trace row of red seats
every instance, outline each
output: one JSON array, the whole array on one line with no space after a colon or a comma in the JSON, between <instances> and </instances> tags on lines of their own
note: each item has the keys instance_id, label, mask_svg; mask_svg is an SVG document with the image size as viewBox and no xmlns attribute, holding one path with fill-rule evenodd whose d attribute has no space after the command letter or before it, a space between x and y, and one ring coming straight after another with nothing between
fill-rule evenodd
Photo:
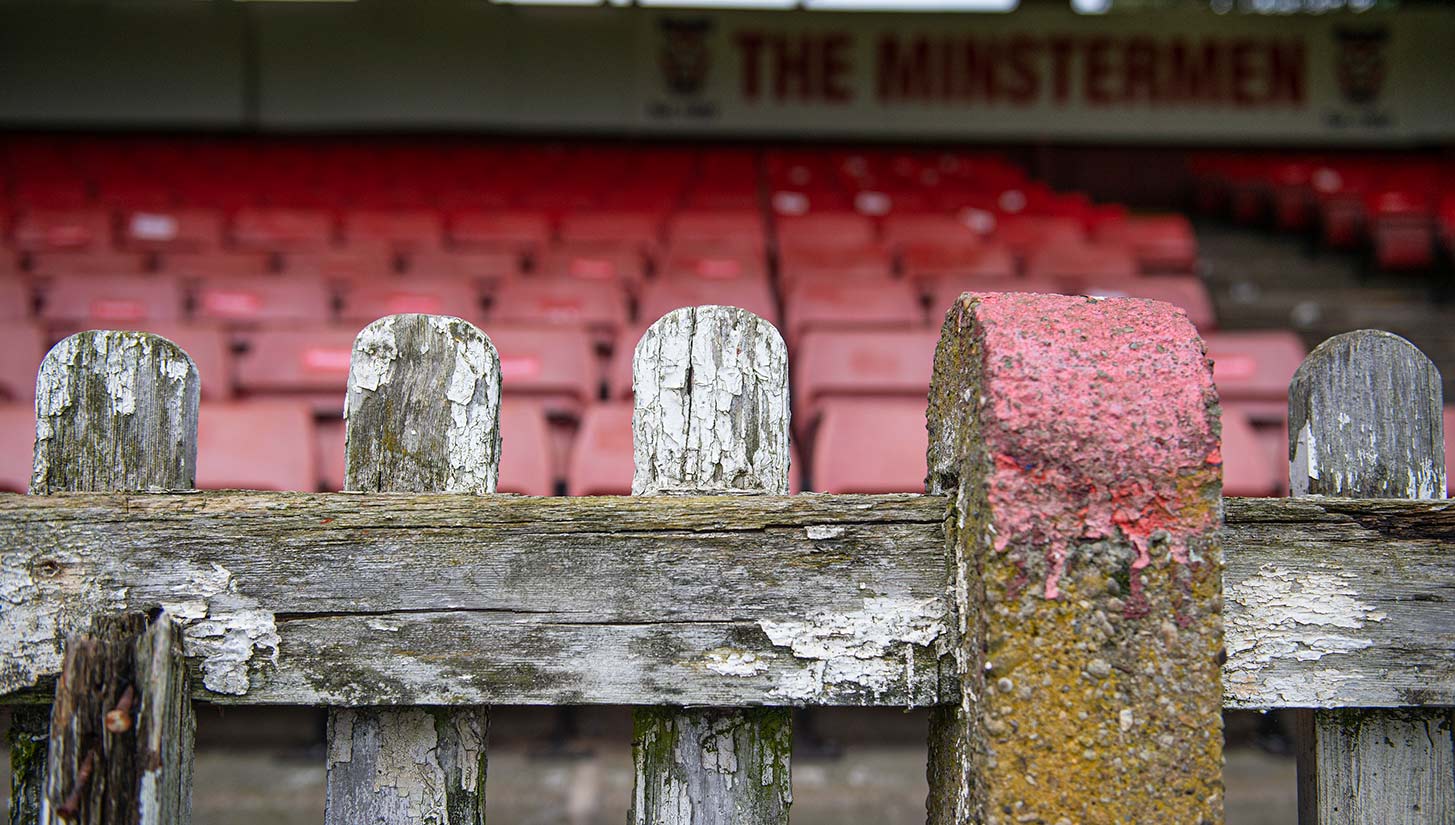
<instances>
[{"instance_id":1,"label":"row of red seats","mask_svg":"<svg viewBox=\"0 0 1455 825\"><path fill-rule=\"evenodd\" d=\"M23 212L8 237L36 274L145 271L150 265L147 252L179 253L162 258L162 269L264 270L271 264L267 254L303 253L285 260L285 269L320 267L336 245L361 262L374 264L363 274L382 274L398 267L395 256L404 256L409 270L436 268L451 257L442 251L497 253L491 263L505 274L518 268L523 257L535 261L537 271L564 273L574 266L594 267L596 277L636 282L647 264L669 274L689 267L694 259L723 259L765 273L766 236L762 217L752 211L680 212L667 216L649 212L578 213L552 228L545 213L510 211L479 212L455 217L446 234L441 216L430 212L349 212L343 238L335 236L330 213L318 210L243 210L236 215L228 247L244 254L207 257L223 248L222 214L202 209L131 213L124 219L115 252L111 247L110 214L100 209ZM968 208L957 213L921 213L890 216L878 221L854 211L822 211L779 219L775 225L780 266L786 271L808 266L856 264L885 270L954 266L992 240L1021 264L1041 249L1063 247L1115 255L1127 272L1190 272L1196 260L1196 241L1185 218L1179 216L1127 217L1102 222L1089 232L1082 222L1069 216L1029 214L1002 215Z\"/></svg>"},{"instance_id":2,"label":"row of red seats","mask_svg":"<svg viewBox=\"0 0 1455 825\"><path fill-rule=\"evenodd\" d=\"M1436 265L1441 249L1447 257L1455 253L1455 196L1448 193L1455 181L1455 162L1418 153L1371 155L1338 155L1213 153L1197 156L1190 161L1197 206L1205 212L1227 214L1240 223L1267 225L1286 232L1314 233L1322 244L1334 249L1368 248L1376 265L1385 270L1424 270Z\"/></svg>"},{"instance_id":3,"label":"row of red seats","mask_svg":"<svg viewBox=\"0 0 1455 825\"><path fill-rule=\"evenodd\" d=\"M905 489L906 471L922 476L923 445L904 441L923 440L923 413L937 333L930 330L842 331L808 333L793 354L795 428L801 442L816 444L810 454L815 488L836 491ZM563 474L571 491L604 492L603 480L621 475L621 454L626 456L624 485L630 486L630 429L608 423L629 416L631 341L621 341L607 377L609 403L596 404L603 376L589 341L580 333L557 329L497 327L489 330L500 354L505 395L511 409L528 409L538 424L516 425L527 448L512 457L518 491L545 494ZM181 344L197 361L207 409L262 416L338 415L354 332L338 330L330 336L282 333L260 339L258 348L241 356L236 365L238 383L253 399L231 403L231 386L216 376L226 374L230 356L219 337L197 329L153 328ZM1225 451L1229 494L1267 495L1278 489L1280 455L1286 456L1285 389L1304 352L1292 333L1222 333L1206 339L1225 406ZM207 485L313 489L298 480L316 467L295 442L281 440L292 460L258 461L239 454L249 467L230 469L224 460L201 476ZM0 377L0 389L13 398L28 398L42 345L35 335L27 340L12 328L0 335L8 369ZM580 423L575 456L568 471L559 456L571 452L545 423L564 419ZM876 418L919 422L902 433L889 425L884 440L867 437ZM235 433L301 428L285 422L228 425ZM323 448L334 443L341 424L335 419L324 426ZM238 449L247 452L252 439L237 438ZM321 461L325 468L342 464L332 459ZM324 488L336 488L341 481L333 479Z\"/></svg>"},{"instance_id":4,"label":"row of red seats","mask_svg":"<svg viewBox=\"0 0 1455 825\"><path fill-rule=\"evenodd\" d=\"M316 422L308 405L286 399L203 404L199 418L198 487L209 489L337 490L343 487L344 428L341 422ZM815 431L810 474L813 490L838 493L918 492L924 488L926 441L923 398L841 398L823 404ZM586 410L564 471L564 484L552 458L554 450L547 417L539 403L509 398L501 403L502 451L499 492L550 496L562 488L569 495L629 495L632 475L631 403L622 402L594 405ZM1263 496L1286 492L1286 440L1260 438L1243 409L1229 403L1223 412L1224 493L1228 495ZM27 404L0 404L0 489L23 493L29 481L34 412ZM1446 410L1447 455L1455 457L1455 407ZM793 493L802 489L794 473Z\"/></svg>"}]
</instances>

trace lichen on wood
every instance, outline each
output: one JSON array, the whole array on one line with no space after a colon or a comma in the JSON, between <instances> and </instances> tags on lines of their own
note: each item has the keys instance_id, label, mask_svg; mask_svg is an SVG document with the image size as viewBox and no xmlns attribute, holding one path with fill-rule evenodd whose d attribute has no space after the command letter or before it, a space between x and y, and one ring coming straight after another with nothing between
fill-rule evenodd
<instances>
[{"instance_id":1,"label":"lichen on wood","mask_svg":"<svg viewBox=\"0 0 1455 825\"><path fill-rule=\"evenodd\" d=\"M501 444L499 427L500 367L495 347L478 328L458 318L409 314L381 318L360 331L353 349L346 407L346 490L365 492L434 492L486 495L495 491ZM329 710L326 824L351 825L359 822L443 825L484 825L487 712L482 708L373 707Z\"/></svg>"},{"instance_id":2,"label":"lichen on wood","mask_svg":"<svg viewBox=\"0 0 1455 825\"><path fill-rule=\"evenodd\" d=\"M173 342L152 334L126 331L87 331L64 338L47 353L38 371L36 389L36 429L30 494L42 495L63 491L134 491L191 489L195 483L199 378L191 358ZM81 594L54 611L35 610L36 598L62 590L60 567L75 554L57 553L50 564L32 568L18 566L9 554L0 563L0 638L15 639L20 655L0 662L0 682L61 670L64 641L99 617L122 610L126 592L86 577L67 583L81 586ZM177 813L190 804L190 773L180 778L175 771L190 771L190 739L178 744L178 757L186 765L170 765L161 788L150 793L170 813ZM27 791L13 800L12 825L37 823L42 817ZM57 771L76 772L80 765L49 765L43 752L26 758L34 775L58 776ZM109 771L114 767L107 758L98 770ZM149 812L161 816L155 805Z\"/></svg>"},{"instance_id":3,"label":"lichen on wood","mask_svg":"<svg viewBox=\"0 0 1455 825\"><path fill-rule=\"evenodd\" d=\"M1444 499L1446 492L1441 377L1433 363L1410 342L1384 331L1362 330L1336 336L1320 344L1299 366L1289 390L1290 484L1294 496L1365 496L1373 498ZM1398 825L1455 821L1455 710L1434 708L1298 710L1299 821L1305 825L1364 822ZM1305 627L1297 655L1323 665L1311 681L1321 690L1332 691L1353 677L1347 664L1353 654L1373 646L1375 637L1364 628L1387 621L1390 612L1356 598L1355 575L1332 564L1319 571L1302 571L1294 585L1282 580L1283 610L1295 606ZM1447 672L1423 672L1409 695L1417 699L1443 681L1445 690L1455 681ZM1453 631L1448 601L1442 600L1428 634L1449 639ZM1400 559L1400 579L1419 569L1412 559ZM1455 557L1448 553L1436 563L1448 567Z\"/></svg>"},{"instance_id":4,"label":"lichen on wood","mask_svg":"<svg viewBox=\"0 0 1455 825\"><path fill-rule=\"evenodd\" d=\"M634 495L726 493L786 494L789 468L787 352L781 337L772 325L747 311L731 307L707 306L675 310L652 324L636 348L633 367ZM791 717L785 708L735 709L638 708L634 718L635 787L629 820L635 825L787 825L791 794ZM756 654L751 662L730 651L707 664L715 673L734 678L760 675ZM789 698L801 700L823 693L823 659L801 671L819 676L790 690ZM781 625L763 629L797 658L792 642L805 636L803 629ZM861 675L844 673L844 680L863 680Z\"/></svg>"}]
</instances>

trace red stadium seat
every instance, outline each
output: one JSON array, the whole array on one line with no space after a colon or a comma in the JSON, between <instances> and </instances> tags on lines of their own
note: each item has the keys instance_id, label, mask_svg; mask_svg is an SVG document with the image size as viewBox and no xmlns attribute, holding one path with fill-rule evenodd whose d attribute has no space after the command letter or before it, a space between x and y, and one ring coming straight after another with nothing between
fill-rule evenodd
<instances>
[{"instance_id":1,"label":"red stadium seat","mask_svg":"<svg viewBox=\"0 0 1455 825\"><path fill-rule=\"evenodd\" d=\"M31 273L34 277L44 279L62 276L87 276L142 275L148 270L147 255L135 252L121 252L102 249L85 251L33 253L31 257Z\"/></svg>"},{"instance_id":2,"label":"red stadium seat","mask_svg":"<svg viewBox=\"0 0 1455 825\"><path fill-rule=\"evenodd\" d=\"M352 249L348 250L312 253L295 253L284 256L281 270L288 276L311 276L338 283L392 279L395 275L395 262L392 254L383 250Z\"/></svg>"},{"instance_id":3,"label":"red stadium seat","mask_svg":"<svg viewBox=\"0 0 1455 825\"><path fill-rule=\"evenodd\" d=\"M528 398L502 398L499 423L502 439L497 492L539 496L553 495L556 490L556 473L554 469L553 448L546 412L539 402Z\"/></svg>"},{"instance_id":4,"label":"red stadium seat","mask_svg":"<svg viewBox=\"0 0 1455 825\"><path fill-rule=\"evenodd\" d=\"M892 250L902 250L906 248L934 249L958 251L979 246L983 240L981 234L959 218L941 214L892 214L884 218L882 226L883 243Z\"/></svg>"},{"instance_id":5,"label":"red stadium seat","mask_svg":"<svg viewBox=\"0 0 1455 825\"><path fill-rule=\"evenodd\" d=\"M1306 354L1303 343L1295 332L1284 330L1273 331L1229 332L1212 333L1204 336L1208 355L1213 361L1213 373L1220 397L1225 400L1240 402L1246 410L1252 405L1263 412L1252 415L1254 422L1286 420L1288 388L1293 376Z\"/></svg>"},{"instance_id":6,"label":"red stadium seat","mask_svg":"<svg viewBox=\"0 0 1455 825\"><path fill-rule=\"evenodd\" d=\"M194 291L194 314L198 319L238 325L297 323L315 323L329 320L332 316L333 297L324 281L314 277L272 275L250 278L207 279L197 284Z\"/></svg>"},{"instance_id":7,"label":"red stadium seat","mask_svg":"<svg viewBox=\"0 0 1455 825\"><path fill-rule=\"evenodd\" d=\"M1030 252L1026 260L1026 278L1060 282L1070 290L1080 290L1094 283L1108 288L1115 284L1123 284L1138 279L1138 265L1129 248L1124 246L1111 244L1092 244L1081 242L1050 243Z\"/></svg>"},{"instance_id":8,"label":"red stadium seat","mask_svg":"<svg viewBox=\"0 0 1455 825\"><path fill-rule=\"evenodd\" d=\"M490 315L492 322L565 324L589 327L613 333L628 321L626 296L619 284L611 282L559 278L547 279L522 278L502 283L495 294Z\"/></svg>"},{"instance_id":9,"label":"red stadium seat","mask_svg":"<svg viewBox=\"0 0 1455 825\"><path fill-rule=\"evenodd\" d=\"M1369 233L1376 265L1383 270L1418 270L1430 268L1435 263L1435 224L1429 201L1418 193L1399 190L1389 190L1372 195L1367 201L1366 212L1369 222Z\"/></svg>"},{"instance_id":10,"label":"red stadium seat","mask_svg":"<svg viewBox=\"0 0 1455 825\"><path fill-rule=\"evenodd\" d=\"M14 248L30 252L97 250L106 249L111 245L112 215L108 210L93 208L78 208L59 210L30 210L23 212L15 223L13 241Z\"/></svg>"},{"instance_id":11,"label":"red stadium seat","mask_svg":"<svg viewBox=\"0 0 1455 825\"><path fill-rule=\"evenodd\" d=\"M1190 274L1194 272L1198 253L1197 241L1189 221L1182 215L1128 217L1122 220L1101 224L1095 234L1096 242L1105 244L1120 243L1130 248L1142 273Z\"/></svg>"},{"instance_id":12,"label":"red stadium seat","mask_svg":"<svg viewBox=\"0 0 1455 825\"><path fill-rule=\"evenodd\" d=\"M279 252L321 251L332 245L334 238L334 217L328 211L320 209L301 209L252 207L239 210L233 217L232 238L240 248Z\"/></svg>"},{"instance_id":13,"label":"red stadium seat","mask_svg":"<svg viewBox=\"0 0 1455 825\"><path fill-rule=\"evenodd\" d=\"M634 470L632 425L633 405L630 401L594 405L586 411L571 453L567 475L567 492L571 496L594 495L630 495Z\"/></svg>"},{"instance_id":14,"label":"red stadium seat","mask_svg":"<svg viewBox=\"0 0 1455 825\"><path fill-rule=\"evenodd\" d=\"M873 246L841 246L816 248L798 247L780 250L780 283L787 289L799 282L828 280L834 282L845 281L887 280L892 278L893 264L889 254L881 248Z\"/></svg>"},{"instance_id":15,"label":"red stadium seat","mask_svg":"<svg viewBox=\"0 0 1455 825\"><path fill-rule=\"evenodd\" d=\"M444 231L443 221L439 213L429 210L362 210L345 213L343 223L343 234L346 243L352 246L383 247L397 251L437 249L442 244Z\"/></svg>"},{"instance_id":16,"label":"red stadium seat","mask_svg":"<svg viewBox=\"0 0 1455 825\"><path fill-rule=\"evenodd\" d=\"M815 212L795 217L780 217L777 222L777 234L780 251L795 248L848 248L855 249L874 246L878 241L874 223L870 218L853 212Z\"/></svg>"},{"instance_id":17,"label":"red stadium seat","mask_svg":"<svg viewBox=\"0 0 1455 825\"><path fill-rule=\"evenodd\" d=\"M6 274L0 274L0 321L13 321L26 319L32 315L32 299L29 285L21 278Z\"/></svg>"},{"instance_id":18,"label":"red stadium seat","mask_svg":"<svg viewBox=\"0 0 1455 825\"><path fill-rule=\"evenodd\" d=\"M358 329L319 325L306 328L263 330L249 337L246 348L235 358L237 387L247 393L306 393L317 411L330 413L343 410L352 347Z\"/></svg>"},{"instance_id":19,"label":"red stadium seat","mask_svg":"<svg viewBox=\"0 0 1455 825\"><path fill-rule=\"evenodd\" d=\"M343 292L340 313L340 320L366 324L378 318L392 314L415 313L456 316L477 323L484 313L480 290L467 280L411 278L400 278L389 281L379 280L354 285Z\"/></svg>"},{"instance_id":20,"label":"red stadium seat","mask_svg":"<svg viewBox=\"0 0 1455 825\"><path fill-rule=\"evenodd\" d=\"M929 247L914 245L904 247L901 252L900 265L905 277L918 282L928 282L950 279L968 283L979 281L1002 281L1014 279L1018 273L1014 256L1007 247L996 243L986 243L975 247L961 248Z\"/></svg>"},{"instance_id":21,"label":"red stadium seat","mask_svg":"<svg viewBox=\"0 0 1455 825\"><path fill-rule=\"evenodd\" d=\"M766 279L733 281L684 280L654 281L645 285L639 300L639 320L648 324L677 308L707 305L735 306L749 311L777 325L778 314L772 290Z\"/></svg>"},{"instance_id":22,"label":"red stadium seat","mask_svg":"<svg viewBox=\"0 0 1455 825\"><path fill-rule=\"evenodd\" d=\"M199 411L198 433L197 484L199 489L247 489L312 491L317 488L319 477L314 441L312 413L306 404L288 400L254 400L242 402L202 404Z\"/></svg>"},{"instance_id":23,"label":"red stadium seat","mask_svg":"<svg viewBox=\"0 0 1455 825\"><path fill-rule=\"evenodd\" d=\"M548 325L492 324L485 328L497 350L501 365L503 394L515 396L530 396L543 399L548 413L576 419L584 406L597 397L601 381L600 366L596 358L591 337L584 330Z\"/></svg>"},{"instance_id":24,"label":"red stadium seat","mask_svg":"<svg viewBox=\"0 0 1455 825\"><path fill-rule=\"evenodd\" d=\"M927 440L925 421L926 400L918 398L900 399L835 399L824 404L814 441L811 488L819 492L872 494L901 492L920 493L925 489Z\"/></svg>"},{"instance_id":25,"label":"red stadium seat","mask_svg":"<svg viewBox=\"0 0 1455 825\"><path fill-rule=\"evenodd\" d=\"M0 492L24 493L28 490L32 473L34 443L36 430L34 405L30 403L0 403Z\"/></svg>"},{"instance_id":26,"label":"red stadium seat","mask_svg":"<svg viewBox=\"0 0 1455 825\"><path fill-rule=\"evenodd\" d=\"M521 260L517 253L509 251L476 250L472 251L419 251L409 254L406 261L406 275L411 278L466 280L479 283L492 283L519 276L521 272Z\"/></svg>"},{"instance_id":27,"label":"red stadium seat","mask_svg":"<svg viewBox=\"0 0 1455 825\"><path fill-rule=\"evenodd\" d=\"M41 317L46 321L60 323L77 323L126 324L144 321L176 321L181 319L184 303L184 295L180 283L170 276L57 276L45 291Z\"/></svg>"},{"instance_id":28,"label":"red stadium seat","mask_svg":"<svg viewBox=\"0 0 1455 825\"><path fill-rule=\"evenodd\" d=\"M1229 496L1271 496L1277 494L1279 487L1279 474L1271 464L1269 457L1247 417L1236 407L1225 406L1223 410L1221 455L1223 460L1223 493Z\"/></svg>"},{"instance_id":29,"label":"red stadium seat","mask_svg":"<svg viewBox=\"0 0 1455 825\"><path fill-rule=\"evenodd\" d=\"M567 214L560 220L559 237L562 243L571 244L620 246L650 253L658 247L661 239L663 222L661 216L651 213L620 211L588 211Z\"/></svg>"},{"instance_id":30,"label":"red stadium seat","mask_svg":"<svg viewBox=\"0 0 1455 825\"><path fill-rule=\"evenodd\" d=\"M218 210L194 209L152 209L133 211L123 216L121 234L122 244L126 249L177 252L204 252L216 249L221 245L223 233L223 216Z\"/></svg>"},{"instance_id":31,"label":"red stadium seat","mask_svg":"<svg viewBox=\"0 0 1455 825\"><path fill-rule=\"evenodd\" d=\"M549 219L544 212L501 211L474 211L458 213L449 223L449 238L455 245L468 248L502 249L528 254L546 246L553 237Z\"/></svg>"},{"instance_id":32,"label":"red stadium seat","mask_svg":"<svg viewBox=\"0 0 1455 825\"><path fill-rule=\"evenodd\" d=\"M637 250L628 246L589 244L570 244L538 254L535 259L534 274L538 278L613 283L632 288L643 279L643 259Z\"/></svg>"},{"instance_id":33,"label":"red stadium seat","mask_svg":"<svg viewBox=\"0 0 1455 825\"><path fill-rule=\"evenodd\" d=\"M670 280L702 280L714 282L738 282L748 280L766 280L768 276L766 261L760 252L753 252L731 247L714 247L707 245L685 246L679 245L662 261L658 271L659 278Z\"/></svg>"},{"instance_id":34,"label":"red stadium seat","mask_svg":"<svg viewBox=\"0 0 1455 825\"><path fill-rule=\"evenodd\" d=\"M39 326L24 322L12 322L0 326L0 374L0 398L11 400L33 399L38 369L46 352L46 336Z\"/></svg>"},{"instance_id":35,"label":"red stadium seat","mask_svg":"<svg viewBox=\"0 0 1455 825\"><path fill-rule=\"evenodd\" d=\"M765 225L761 213L753 210L688 210L676 213L668 219L666 226L666 236L669 248L689 248L707 245L735 248L760 255L766 247Z\"/></svg>"},{"instance_id":36,"label":"red stadium seat","mask_svg":"<svg viewBox=\"0 0 1455 825\"><path fill-rule=\"evenodd\" d=\"M1019 261L1024 262L1029 254L1045 246L1066 243L1077 243L1085 240L1084 228L1079 220L1069 217L1011 215L1000 218L996 223L993 239L1005 245Z\"/></svg>"},{"instance_id":37,"label":"red stadium seat","mask_svg":"<svg viewBox=\"0 0 1455 825\"><path fill-rule=\"evenodd\" d=\"M795 423L806 433L818 416L820 405L832 398L901 396L927 400L935 349L940 336L938 330L854 330L810 332L803 335L795 351L794 370L794 395Z\"/></svg>"},{"instance_id":38,"label":"red stadium seat","mask_svg":"<svg viewBox=\"0 0 1455 825\"><path fill-rule=\"evenodd\" d=\"M1104 286L1095 281L1091 281L1077 292L1098 297L1135 297L1162 301L1184 310L1194 325L1202 332L1210 332L1217 327L1215 310L1207 287L1197 276L1159 276L1111 283Z\"/></svg>"},{"instance_id":39,"label":"red stadium seat","mask_svg":"<svg viewBox=\"0 0 1455 825\"><path fill-rule=\"evenodd\" d=\"M314 428L315 447L319 477L319 491L334 492L343 490L345 485L346 465L346 422L342 419L329 418L315 421Z\"/></svg>"},{"instance_id":40,"label":"red stadium seat","mask_svg":"<svg viewBox=\"0 0 1455 825\"><path fill-rule=\"evenodd\" d=\"M657 316L644 323L640 323L621 332L614 343L606 374L608 397L615 399L633 397L633 361L635 349L645 332L660 316Z\"/></svg>"},{"instance_id":41,"label":"red stadium seat","mask_svg":"<svg viewBox=\"0 0 1455 825\"><path fill-rule=\"evenodd\" d=\"M908 328L921 325L924 321L924 313L917 296L906 283L889 281L880 283L807 283L794 288L785 299L785 336L792 345L803 334L811 329L890 327Z\"/></svg>"},{"instance_id":42,"label":"red stadium seat","mask_svg":"<svg viewBox=\"0 0 1455 825\"><path fill-rule=\"evenodd\" d=\"M195 253L179 252L163 253L159 259L159 271L187 278L245 278L265 275L273 271L271 254L259 252L227 252L216 251Z\"/></svg>"}]
</instances>

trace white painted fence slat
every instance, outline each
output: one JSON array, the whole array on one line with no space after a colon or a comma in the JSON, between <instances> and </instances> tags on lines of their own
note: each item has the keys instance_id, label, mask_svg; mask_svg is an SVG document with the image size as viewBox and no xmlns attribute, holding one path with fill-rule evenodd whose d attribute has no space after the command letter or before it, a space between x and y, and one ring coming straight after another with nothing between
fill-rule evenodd
<instances>
[{"instance_id":1,"label":"white painted fence slat","mask_svg":"<svg viewBox=\"0 0 1455 825\"><path fill-rule=\"evenodd\" d=\"M50 637L59 644L49 653L78 671L69 681L64 671L58 685L44 767L38 764L39 751L19 771L11 823L112 821L112 816L155 825L184 825L189 822L194 722L179 642L165 612L148 630L109 639L78 635L87 627L63 625L67 621L90 623L87 615L60 617ZM194 363L176 344L152 334L123 331L87 331L62 339L46 356L37 375L35 445L31 494L68 491L134 491L190 489L195 483L199 378ZM97 626L141 628L145 623L141 616L101 616ZM46 785L38 795L27 788L42 769ZM35 721L21 720L22 729L35 730ZM104 726L100 717L104 711L115 715Z\"/></svg>"},{"instance_id":2,"label":"white painted fence slat","mask_svg":"<svg viewBox=\"0 0 1455 825\"><path fill-rule=\"evenodd\" d=\"M1442 499L1446 491L1440 373L1430 360L1407 340L1386 332L1363 330L1335 336L1321 344L1302 363L1291 384L1289 396L1290 482L1294 496ZM1448 709L1338 709L1297 712L1300 825L1419 825L1455 822L1455 711ZM1328 669L1322 680L1336 679L1340 657L1335 646L1320 660ZM1373 608L1355 603L1345 607L1365 621L1380 621ZM1327 610L1331 600L1326 595L1321 606Z\"/></svg>"},{"instance_id":3,"label":"white painted fence slat","mask_svg":"<svg viewBox=\"0 0 1455 825\"><path fill-rule=\"evenodd\" d=\"M675 310L654 323L637 345L634 360L634 494L787 493L789 465L788 436L789 418L786 348L776 328L748 311L729 307L705 306ZM630 819L633 825L787 825L791 794L791 720L789 709L643 708L635 712L633 745L635 782ZM753 677L767 667L750 655L724 647L718 667Z\"/></svg>"},{"instance_id":4,"label":"white painted fence slat","mask_svg":"<svg viewBox=\"0 0 1455 825\"><path fill-rule=\"evenodd\" d=\"M499 427L500 367L495 347L479 329L458 318L409 314L380 318L358 333L352 355L347 400L346 490L373 492L449 492L480 495L495 491L501 442ZM328 721L326 824L379 823L383 825L483 825L485 815L486 741L488 718L485 708L364 707L330 709Z\"/></svg>"}]
</instances>

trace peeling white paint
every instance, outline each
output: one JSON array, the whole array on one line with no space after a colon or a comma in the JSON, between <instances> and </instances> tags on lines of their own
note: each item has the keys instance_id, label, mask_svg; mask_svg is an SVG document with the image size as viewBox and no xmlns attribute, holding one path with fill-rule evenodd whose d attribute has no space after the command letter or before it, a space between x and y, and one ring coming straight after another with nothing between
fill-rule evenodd
<instances>
[{"instance_id":1,"label":"peeling white paint","mask_svg":"<svg viewBox=\"0 0 1455 825\"><path fill-rule=\"evenodd\" d=\"M1370 623L1384 622L1386 614L1359 600L1352 573L1298 572L1268 562L1255 574L1227 590L1230 608L1225 615L1225 642L1229 657L1223 672L1231 690L1248 679L1263 681L1259 674L1267 663L1278 660L1317 662L1328 656L1346 655L1374 645L1367 636L1355 633ZM1319 688L1308 685L1300 687L1305 694Z\"/></svg>"},{"instance_id":2,"label":"peeling white paint","mask_svg":"<svg viewBox=\"0 0 1455 825\"><path fill-rule=\"evenodd\" d=\"M789 419L786 347L774 326L747 311L731 307L707 306L675 310L658 320L641 339L634 353L634 495L699 492L786 494L787 490Z\"/></svg>"},{"instance_id":3,"label":"peeling white paint","mask_svg":"<svg viewBox=\"0 0 1455 825\"><path fill-rule=\"evenodd\" d=\"M769 669L769 664L755 653L735 650L719 649L707 653L707 669L721 675L745 677L762 674Z\"/></svg>"},{"instance_id":4,"label":"peeling white paint","mask_svg":"<svg viewBox=\"0 0 1455 825\"><path fill-rule=\"evenodd\" d=\"M446 436L447 461L450 468L445 491L480 494L493 493L496 489L501 438L498 421L501 378L498 355L492 342L473 326L462 320L435 318L431 321L444 322L445 328L458 327L450 333L456 346L456 355L445 397L450 404L451 424Z\"/></svg>"},{"instance_id":5,"label":"peeling white paint","mask_svg":"<svg viewBox=\"0 0 1455 825\"><path fill-rule=\"evenodd\" d=\"M807 662L803 668L776 684L773 694L799 702L823 696L828 686L857 685L877 695L886 692L906 676L906 670L896 663L901 656L913 656L913 647L932 647L947 630L947 606L942 598L873 597L864 599L864 609L843 613L817 613L807 621L759 621L759 625L775 646L788 648L796 658Z\"/></svg>"},{"instance_id":6,"label":"peeling white paint","mask_svg":"<svg viewBox=\"0 0 1455 825\"><path fill-rule=\"evenodd\" d=\"M364 328L356 337L351 355L348 385L353 391L374 391L391 379L395 362L399 355L393 328L396 316L389 316L375 321Z\"/></svg>"},{"instance_id":7,"label":"peeling white paint","mask_svg":"<svg viewBox=\"0 0 1455 825\"><path fill-rule=\"evenodd\" d=\"M232 695L245 695L251 687L250 671L261 663L256 657L263 656L276 666L280 642L273 614L260 608L256 601L238 593L232 574L224 567L214 563L208 567L185 571L188 588L195 592L194 598L169 602L162 605L176 618L183 629L184 650L187 656L200 658L204 687L213 692Z\"/></svg>"},{"instance_id":8,"label":"peeling white paint","mask_svg":"<svg viewBox=\"0 0 1455 825\"><path fill-rule=\"evenodd\" d=\"M1305 422L1298 432L1295 443L1295 451L1290 470L1290 485L1291 495L1295 497L1308 495L1310 480L1320 480L1320 470L1317 443L1309 422Z\"/></svg>"}]
</instances>

